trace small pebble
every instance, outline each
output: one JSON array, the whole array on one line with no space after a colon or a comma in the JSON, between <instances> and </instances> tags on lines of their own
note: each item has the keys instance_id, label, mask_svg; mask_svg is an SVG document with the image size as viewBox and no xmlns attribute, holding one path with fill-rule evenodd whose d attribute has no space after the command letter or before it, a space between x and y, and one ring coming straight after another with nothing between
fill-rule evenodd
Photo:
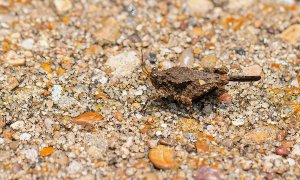
<instances>
[{"instance_id":1,"label":"small pebble","mask_svg":"<svg viewBox=\"0 0 300 180\"><path fill-rule=\"evenodd\" d=\"M296 144L296 146L295 144L291 153L293 155L297 157L300 157L300 144Z\"/></svg>"},{"instance_id":2,"label":"small pebble","mask_svg":"<svg viewBox=\"0 0 300 180\"><path fill-rule=\"evenodd\" d=\"M112 74L116 79L123 77L130 76L136 68L140 65L141 61L136 55L137 54L133 51L128 51L130 52L124 52L115 56L111 57L106 63L106 65L107 65L114 69L113 70Z\"/></svg>"},{"instance_id":3,"label":"small pebble","mask_svg":"<svg viewBox=\"0 0 300 180\"><path fill-rule=\"evenodd\" d=\"M199 63L203 68L214 68L216 66L217 60L217 59L215 55L207 55L206 57L205 55Z\"/></svg>"},{"instance_id":4,"label":"small pebble","mask_svg":"<svg viewBox=\"0 0 300 180\"><path fill-rule=\"evenodd\" d=\"M55 6L56 10L59 14L63 14L64 13L72 8L72 5L71 0L54 0L53 2Z\"/></svg>"},{"instance_id":5,"label":"small pebble","mask_svg":"<svg viewBox=\"0 0 300 180\"><path fill-rule=\"evenodd\" d=\"M194 63L194 56L193 52L191 48L188 48L184 50L180 55L178 59L177 66L186 67L192 67Z\"/></svg>"},{"instance_id":6,"label":"small pebble","mask_svg":"<svg viewBox=\"0 0 300 180\"><path fill-rule=\"evenodd\" d=\"M264 126L262 127L257 127L257 128L252 130L247 133L242 137L248 142L261 143L270 141L271 140L275 140L276 138L277 132L278 134L278 129L276 127L272 126Z\"/></svg>"},{"instance_id":7,"label":"small pebble","mask_svg":"<svg viewBox=\"0 0 300 180\"><path fill-rule=\"evenodd\" d=\"M294 44L298 42L300 42L300 24L296 24L292 25L282 32L279 36L279 37L285 41L290 42L288 43Z\"/></svg>"},{"instance_id":8,"label":"small pebble","mask_svg":"<svg viewBox=\"0 0 300 180\"><path fill-rule=\"evenodd\" d=\"M104 117L98 114L100 113L97 112L88 112L79 116L73 120L73 123L84 126L90 126L94 125L95 122L103 120Z\"/></svg>"},{"instance_id":9,"label":"small pebble","mask_svg":"<svg viewBox=\"0 0 300 180\"><path fill-rule=\"evenodd\" d=\"M242 56L245 56L246 55L246 51L242 48L239 48L235 50L236 54L238 54Z\"/></svg>"},{"instance_id":10,"label":"small pebble","mask_svg":"<svg viewBox=\"0 0 300 180\"><path fill-rule=\"evenodd\" d=\"M27 39L23 40L23 42L21 44L21 45L24 49L31 50L32 49L34 44L34 40L32 39Z\"/></svg>"},{"instance_id":11,"label":"small pebble","mask_svg":"<svg viewBox=\"0 0 300 180\"><path fill-rule=\"evenodd\" d=\"M176 167L177 167L177 163L175 159L175 151L172 149L166 146L162 145L158 145L158 146L150 150L149 154L149 158L150 160L156 168L163 169L172 169Z\"/></svg>"},{"instance_id":12,"label":"small pebble","mask_svg":"<svg viewBox=\"0 0 300 180\"><path fill-rule=\"evenodd\" d=\"M73 174L80 173L78 172L82 171L83 167L82 164L76 161L73 161L69 164L68 169L69 173Z\"/></svg>"},{"instance_id":13,"label":"small pebble","mask_svg":"<svg viewBox=\"0 0 300 180\"><path fill-rule=\"evenodd\" d=\"M120 36L120 28L119 23L115 18L111 17L109 17L104 21L102 25L103 25L102 28L94 32L94 35L98 41L102 42L103 41L107 41L111 43L113 43L117 41Z\"/></svg>"},{"instance_id":14,"label":"small pebble","mask_svg":"<svg viewBox=\"0 0 300 180\"><path fill-rule=\"evenodd\" d=\"M10 51L5 54L5 58L4 58L7 63L13 66L21 66L25 64L25 59L21 57L18 55L17 54L15 51Z\"/></svg>"},{"instance_id":15,"label":"small pebble","mask_svg":"<svg viewBox=\"0 0 300 180\"><path fill-rule=\"evenodd\" d=\"M24 121L17 121L13 123L13 125L12 123L10 127L15 130L19 130L24 128L25 124Z\"/></svg>"},{"instance_id":16,"label":"small pebble","mask_svg":"<svg viewBox=\"0 0 300 180\"><path fill-rule=\"evenodd\" d=\"M224 103L228 104L232 102L232 96L230 94L226 93L225 93L220 96L218 98L219 101Z\"/></svg>"},{"instance_id":17,"label":"small pebble","mask_svg":"<svg viewBox=\"0 0 300 180\"><path fill-rule=\"evenodd\" d=\"M170 61L166 60L167 61L163 61L159 63L159 68L163 70L164 70L174 67L174 63Z\"/></svg>"},{"instance_id":18,"label":"small pebble","mask_svg":"<svg viewBox=\"0 0 300 180\"><path fill-rule=\"evenodd\" d=\"M19 86L19 82L18 82L17 78L13 77L9 77L7 82L8 84L8 89L11 91L15 89L15 88Z\"/></svg>"},{"instance_id":19,"label":"small pebble","mask_svg":"<svg viewBox=\"0 0 300 180\"><path fill-rule=\"evenodd\" d=\"M285 148L284 148L280 146L281 147L277 147L275 151L276 154L279 155L284 156L288 156L290 152Z\"/></svg>"},{"instance_id":20,"label":"small pebble","mask_svg":"<svg viewBox=\"0 0 300 180\"><path fill-rule=\"evenodd\" d=\"M212 2L208 0L188 0L187 2L189 9L191 13L200 14L204 15L205 14L210 10L213 9L214 6Z\"/></svg>"},{"instance_id":21,"label":"small pebble","mask_svg":"<svg viewBox=\"0 0 300 180\"><path fill-rule=\"evenodd\" d=\"M29 141L30 140L32 135L28 133L22 133L20 136L20 140L25 141Z\"/></svg>"},{"instance_id":22,"label":"small pebble","mask_svg":"<svg viewBox=\"0 0 300 180\"><path fill-rule=\"evenodd\" d=\"M217 169L206 166L202 167L201 168L198 172L195 178L195 180L220 180L222 179L220 174Z\"/></svg>"},{"instance_id":23,"label":"small pebble","mask_svg":"<svg viewBox=\"0 0 300 180\"><path fill-rule=\"evenodd\" d=\"M56 149L52 147L45 147L40 150L39 155L43 157L51 155L52 153L56 151Z\"/></svg>"},{"instance_id":24,"label":"small pebble","mask_svg":"<svg viewBox=\"0 0 300 180\"><path fill-rule=\"evenodd\" d=\"M251 66L250 66L243 68L243 74L247 76L261 76L262 72L262 68L258 65L253 65Z\"/></svg>"},{"instance_id":25,"label":"small pebble","mask_svg":"<svg viewBox=\"0 0 300 180\"><path fill-rule=\"evenodd\" d=\"M149 56L149 61L151 64L155 64L157 60L157 55L154 53L150 53Z\"/></svg>"}]
</instances>

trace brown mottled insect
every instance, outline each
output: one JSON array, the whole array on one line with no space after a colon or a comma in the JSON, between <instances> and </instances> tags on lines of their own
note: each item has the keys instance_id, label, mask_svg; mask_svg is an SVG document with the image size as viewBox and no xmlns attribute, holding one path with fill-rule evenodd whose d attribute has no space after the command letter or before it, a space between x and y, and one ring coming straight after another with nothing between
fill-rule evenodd
<instances>
[{"instance_id":1,"label":"brown mottled insect","mask_svg":"<svg viewBox=\"0 0 300 180\"><path fill-rule=\"evenodd\" d=\"M156 93L150 98L153 99L169 98L179 102L186 105L192 106L193 102L198 100L204 96L209 94L213 94L219 96L227 92L224 86L230 82L228 81L240 81L238 82L257 81L262 78L259 76L232 76L228 75L228 69L225 67L209 69L205 69L201 70L193 68L176 66L165 70L158 70L157 68L153 68L150 73L144 66L143 69L145 73L149 75L152 85L156 88ZM146 65L142 57L142 65ZM146 102L145 107L148 102ZM191 106L190 110L193 108Z\"/></svg>"}]
</instances>

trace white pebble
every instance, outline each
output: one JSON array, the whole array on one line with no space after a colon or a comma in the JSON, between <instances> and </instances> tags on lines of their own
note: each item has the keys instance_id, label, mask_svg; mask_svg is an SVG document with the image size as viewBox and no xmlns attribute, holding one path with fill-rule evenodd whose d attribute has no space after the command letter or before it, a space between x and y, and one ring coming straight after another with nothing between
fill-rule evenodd
<instances>
[{"instance_id":1,"label":"white pebble","mask_svg":"<svg viewBox=\"0 0 300 180\"><path fill-rule=\"evenodd\" d=\"M33 149L29 149L22 151L22 152L26 158L32 161L37 161L38 159L37 160L38 154L37 150Z\"/></svg>"},{"instance_id":2,"label":"white pebble","mask_svg":"<svg viewBox=\"0 0 300 180\"><path fill-rule=\"evenodd\" d=\"M161 125L162 128L166 128L167 126L167 124L163 123Z\"/></svg>"},{"instance_id":3,"label":"white pebble","mask_svg":"<svg viewBox=\"0 0 300 180\"><path fill-rule=\"evenodd\" d=\"M244 118L245 117L241 116L240 117L236 119L233 121L232 120L232 124L236 126L240 126L244 124L245 122Z\"/></svg>"},{"instance_id":4,"label":"white pebble","mask_svg":"<svg viewBox=\"0 0 300 180\"><path fill-rule=\"evenodd\" d=\"M13 123L13 125L12 123L10 127L15 130L21 130L19 129L24 128L25 124L23 121L17 121Z\"/></svg>"},{"instance_id":5,"label":"white pebble","mask_svg":"<svg viewBox=\"0 0 300 180\"><path fill-rule=\"evenodd\" d=\"M27 133L22 133L20 136L20 140L25 141L27 141L31 139L31 134Z\"/></svg>"},{"instance_id":6,"label":"white pebble","mask_svg":"<svg viewBox=\"0 0 300 180\"><path fill-rule=\"evenodd\" d=\"M194 63L194 56L193 52L191 48L188 48L184 50L180 55L178 59L177 65L183 67L192 67Z\"/></svg>"},{"instance_id":7,"label":"white pebble","mask_svg":"<svg viewBox=\"0 0 300 180\"><path fill-rule=\"evenodd\" d=\"M108 78L104 76L102 77L101 77L99 81L100 81L100 83L104 85L105 84L107 83L108 79Z\"/></svg>"},{"instance_id":8,"label":"white pebble","mask_svg":"<svg viewBox=\"0 0 300 180\"><path fill-rule=\"evenodd\" d=\"M135 96L140 96L144 93L143 92L142 90L137 90L139 91L135 91L134 95L135 93Z\"/></svg>"},{"instance_id":9,"label":"white pebble","mask_svg":"<svg viewBox=\"0 0 300 180\"><path fill-rule=\"evenodd\" d=\"M68 167L68 169L69 173L73 174L78 173L82 170L83 167L82 166L79 162L75 161L72 161Z\"/></svg>"},{"instance_id":10,"label":"white pebble","mask_svg":"<svg viewBox=\"0 0 300 180\"><path fill-rule=\"evenodd\" d=\"M156 136L158 136L162 135L162 132L161 131L157 131L156 134Z\"/></svg>"},{"instance_id":11,"label":"white pebble","mask_svg":"<svg viewBox=\"0 0 300 180\"><path fill-rule=\"evenodd\" d=\"M0 145L4 143L4 139L2 138L0 138Z\"/></svg>"},{"instance_id":12,"label":"white pebble","mask_svg":"<svg viewBox=\"0 0 300 180\"><path fill-rule=\"evenodd\" d=\"M141 119L143 116L140 114L136 114L136 118L139 119Z\"/></svg>"},{"instance_id":13,"label":"white pebble","mask_svg":"<svg viewBox=\"0 0 300 180\"><path fill-rule=\"evenodd\" d=\"M291 86L298 87L299 87L299 84L297 79L295 79L291 82Z\"/></svg>"},{"instance_id":14,"label":"white pebble","mask_svg":"<svg viewBox=\"0 0 300 180\"><path fill-rule=\"evenodd\" d=\"M140 65L141 61L138 57L137 58L136 52L132 51L129 52L125 52L112 57L106 62L106 66L107 65L111 67L115 70L112 72L113 78L117 79L123 77L130 76L139 65Z\"/></svg>"},{"instance_id":15,"label":"white pebble","mask_svg":"<svg viewBox=\"0 0 300 180\"><path fill-rule=\"evenodd\" d=\"M52 92L51 96L53 101L57 101L61 98L62 88L60 85L54 85L52 88Z\"/></svg>"},{"instance_id":16,"label":"white pebble","mask_svg":"<svg viewBox=\"0 0 300 180\"><path fill-rule=\"evenodd\" d=\"M292 154L296 156L300 156L300 144L296 144L293 148L291 155Z\"/></svg>"},{"instance_id":17,"label":"white pebble","mask_svg":"<svg viewBox=\"0 0 300 180\"><path fill-rule=\"evenodd\" d=\"M31 39L27 39L23 40L22 45L21 43L21 47L26 48L24 49L31 50L32 49L34 44L34 40L30 38Z\"/></svg>"},{"instance_id":18,"label":"white pebble","mask_svg":"<svg viewBox=\"0 0 300 180\"><path fill-rule=\"evenodd\" d=\"M295 164L295 160L291 158L287 158L287 160L290 166L294 166Z\"/></svg>"}]
</instances>

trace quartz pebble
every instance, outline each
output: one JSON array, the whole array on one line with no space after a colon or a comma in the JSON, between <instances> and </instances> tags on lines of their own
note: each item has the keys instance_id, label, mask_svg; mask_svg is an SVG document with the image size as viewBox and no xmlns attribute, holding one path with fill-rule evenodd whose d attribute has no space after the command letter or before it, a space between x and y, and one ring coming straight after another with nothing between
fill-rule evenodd
<instances>
[{"instance_id":1,"label":"quartz pebble","mask_svg":"<svg viewBox=\"0 0 300 180\"><path fill-rule=\"evenodd\" d=\"M71 0L54 0L53 2L57 12L60 14L62 14L71 9L72 7L72 5Z\"/></svg>"},{"instance_id":2,"label":"quartz pebble","mask_svg":"<svg viewBox=\"0 0 300 180\"><path fill-rule=\"evenodd\" d=\"M174 63L170 61L166 60L167 61L163 61L159 64L159 68L163 70L164 70L174 67Z\"/></svg>"},{"instance_id":3,"label":"quartz pebble","mask_svg":"<svg viewBox=\"0 0 300 180\"><path fill-rule=\"evenodd\" d=\"M34 44L34 40L32 39L27 39L23 40L23 42L21 44L22 47L28 50L31 50L32 49Z\"/></svg>"},{"instance_id":4,"label":"quartz pebble","mask_svg":"<svg viewBox=\"0 0 300 180\"><path fill-rule=\"evenodd\" d=\"M295 144L297 145L294 145L293 149L291 154L292 154L297 157L300 157L300 144Z\"/></svg>"},{"instance_id":5,"label":"quartz pebble","mask_svg":"<svg viewBox=\"0 0 300 180\"><path fill-rule=\"evenodd\" d=\"M194 63L194 56L193 52L191 48L188 48L184 50L180 55L178 59L178 61L177 65L183 67L192 67L192 66Z\"/></svg>"},{"instance_id":6,"label":"quartz pebble","mask_svg":"<svg viewBox=\"0 0 300 180\"><path fill-rule=\"evenodd\" d=\"M15 130L19 130L23 128L24 128L25 124L24 121L17 121L13 123L13 125L12 123L10 127Z\"/></svg>"},{"instance_id":7,"label":"quartz pebble","mask_svg":"<svg viewBox=\"0 0 300 180\"><path fill-rule=\"evenodd\" d=\"M83 166L82 168L82 164L76 161L72 161L68 167L68 169L69 173L73 174L78 173L82 170Z\"/></svg>"},{"instance_id":8,"label":"quartz pebble","mask_svg":"<svg viewBox=\"0 0 300 180\"><path fill-rule=\"evenodd\" d=\"M25 141L29 141L30 140L32 135L28 133L22 133L20 136L20 140Z\"/></svg>"}]
</instances>

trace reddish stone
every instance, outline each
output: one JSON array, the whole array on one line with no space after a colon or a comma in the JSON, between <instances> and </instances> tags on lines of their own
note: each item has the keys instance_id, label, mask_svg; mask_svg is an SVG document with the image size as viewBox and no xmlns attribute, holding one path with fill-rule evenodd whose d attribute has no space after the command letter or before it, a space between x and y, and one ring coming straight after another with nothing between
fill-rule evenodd
<instances>
[{"instance_id":1,"label":"reddish stone","mask_svg":"<svg viewBox=\"0 0 300 180\"><path fill-rule=\"evenodd\" d=\"M196 177L195 176L195 180L220 180L222 179L220 174L218 170L217 169L206 166L203 166L199 171Z\"/></svg>"},{"instance_id":2,"label":"reddish stone","mask_svg":"<svg viewBox=\"0 0 300 180\"><path fill-rule=\"evenodd\" d=\"M222 95L218 97L219 101L226 103L231 103L232 99L232 96L230 94L226 93L222 94Z\"/></svg>"},{"instance_id":3,"label":"reddish stone","mask_svg":"<svg viewBox=\"0 0 300 180\"><path fill-rule=\"evenodd\" d=\"M280 146L281 147L279 147L275 149L275 153L278 155L284 156L288 156L290 152L285 148Z\"/></svg>"}]
</instances>

